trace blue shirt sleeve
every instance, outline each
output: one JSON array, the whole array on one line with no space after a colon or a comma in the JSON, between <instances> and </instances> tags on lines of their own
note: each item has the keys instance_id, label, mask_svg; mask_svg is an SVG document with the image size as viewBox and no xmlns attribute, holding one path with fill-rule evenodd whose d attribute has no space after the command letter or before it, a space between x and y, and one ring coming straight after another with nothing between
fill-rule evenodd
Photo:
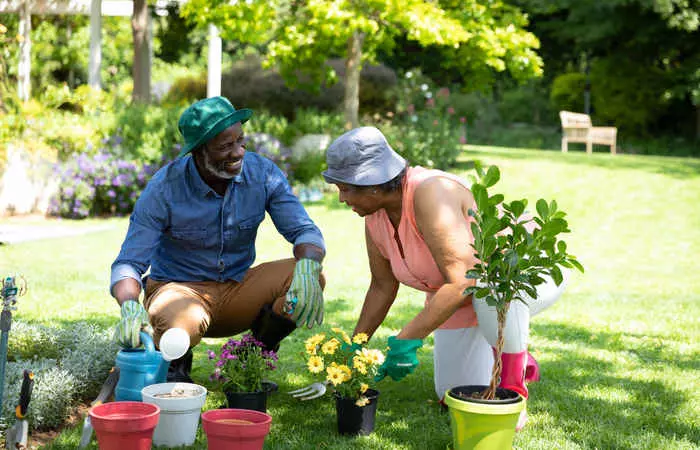
<instances>
[{"instance_id":1,"label":"blue shirt sleeve","mask_svg":"<svg viewBox=\"0 0 700 450\"><path fill-rule=\"evenodd\" d=\"M321 248L325 253L325 243L320 230L309 217L305 209L298 199L292 192L291 188L285 176L277 166L270 162L270 166L266 180L266 188L268 195L266 208L277 230L289 242L296 246L303 243L313 244Z\"/></svg>"},{"instance_id":2,"label":"blue shirt sleeve","mask_svg":"<svg viewBox=\"0 0 700 450\"><path fill-rule=\"evenodd\" d=\"M137 201L130 219L127 233L118 256L111 267L110 295L115 284L125 278L133 278L141 285L141 277L148 269L154 252L163 232L167 225L167 208L159 184L153 180L147 186Z\"/></svg>"}]
</instances>

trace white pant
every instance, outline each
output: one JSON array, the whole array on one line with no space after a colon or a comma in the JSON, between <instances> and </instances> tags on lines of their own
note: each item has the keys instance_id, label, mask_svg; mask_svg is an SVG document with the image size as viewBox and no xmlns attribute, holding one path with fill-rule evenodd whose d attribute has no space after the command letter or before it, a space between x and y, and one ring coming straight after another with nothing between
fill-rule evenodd
<instances>
[{"instance_id":1,"label":"white pant","mask_svg":"<svg viewBox=\"0 0 700 450\"><path fill-rule=\"evenodd\" d=\"M435 388L438 398L443 398L446 391L453 387L461 385L487 385L490 381L493 362L492 348L496 345L498 329L496 308L488 306L483 299L475 299L473 303L479 323L478 327L454 329L438 329L434 331L434 376ZM512 302L506 317L504 348L504 353L519 353L527 350L530 317L535 315L552 305L560 296L568 283L568 272L564 271L564 281L558 286L550 279L537 287L537 299L526 298L527 305L519 301Z\"/></svg>"}]
</instances>

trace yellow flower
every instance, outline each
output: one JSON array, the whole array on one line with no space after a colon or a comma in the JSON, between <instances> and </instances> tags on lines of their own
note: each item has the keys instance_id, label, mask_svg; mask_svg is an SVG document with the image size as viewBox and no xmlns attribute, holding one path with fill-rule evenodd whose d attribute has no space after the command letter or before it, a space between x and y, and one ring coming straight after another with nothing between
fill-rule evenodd
<instances>
[{"instance_id":1,"label":"yellow flower","mask_svg":"<svg viewBox=\"0 0 700 450\"><path fill-rule=\"evenodd\" d=\"M367 397L361 396L355 403L357 406L362 407L363 407L370 403L370 401Z\"/></svg>"},{"instance_id":2,"label":"yellow flower","mask_svg":"<svg viewBox=\"0 0 700 450\"><path fill-rule=\"evenodd\" d=\"M384 355L379 350L371 349L362 349L362 356L369 364L374 365L381 365L384 361Z\"/></svg>"},{"instance_id":3,"label":"yellow flower","mask_svg":"<svg viewBox=\"0 0 700 450\"><path fill-rule=\"evenodd\" d=\"M359 345L366 343L368 340L368 335L365 333L358 333L353 337L352 341L356 344L361 344Z\"/></svg>"},{"instance_id":4,"label":"yellow flower","mask_svg":"<svg viewBox=\"0 0 700 450\"><path fill-rule=\"evenodd\" d=\"M320 344L325 338L325 334L320 333L309 338L304 343L308 346L315 346Z\"/></svg>"},{"instance_id":5,"label":"yellow flower","mask_svg":"<svg viewBox=\"0 0 700 450\"><path fill-rule=\"evenodd\" d=\"M358 361L353 361L353 365L355 369L356 370L360 373L364 375L368 374L367 373L367 367L364 362Z\"/></svg>"},{"instance_id":6,"label":"yellow flower","mask_svg":"<svg viewBox=\"0 0 700 450\"><path fill-rule=\"evenodd\" d=\"M331 330L341 335L344 342L348 344L350 344L351 343L350 338L345 331L337 327L333 328Z\"/></svg>"},{"instance_id":7,"label":"yellow flower","mask_svg":"<svg viewBox=\"0 0 700 450\"><path fill-rule=\"evenodd\" d=\"M343 372L343 373L345 377L343 381L349 381L352 377L352 372L350 368L346 365L341 365L337 367Z\"/></svg>"},{"instance_id":8,"label":"yellow flower","mask_svg":"<svg viewBox=\"0 0 700 450\"><path fill-rule=\"evenodd\" d=\"M323 353L331 355L333 355L337 349L339 345L340 344L338 340L334 338L333 338L328 341L322 345L321 349Z\"/></svg>"},{"instance_id":9,"label":"yellow flower","mask_svg":"<svg viewBox=\"0 0 700 450\"><path fill-rule=\"evenodd\" d=\"M0 34L3 34L7 32L7 27L2 24L0 24Z\"/></svg>"},{"instance_id":10,"label":"yellow flower","mask_svg":"<svg viewBox=\"0 0 700 450\"><path fill-rule=\"evenodd\" d=\"M360 393L365 393L369 387L368 384L364 383L361 383L360 388Z\"/></svg>"},{"instance_id":11,"label":"yellow flower","mask_svg":"<svg viewBox=\"0 0 700 450\"><path fill-rule=\"evenodd\" d=\"M324 369L324 365L323 360L321 357L317 356L311 356L308 361L307 363L308 369L311 373L319 373L323 371Z\"/></svg>"},{"instance_id":12,"label":"yellow flower","mask_svg":"<svg viewBox=\"0 0 700 450\"><path fill-rule=\"evenodd\" d=\"M329 367L326 369L327 375L327 380L336 386L344 382L345 376L342 370L336 367Z\"/></svg>"},{"instance_id":13,"label":"yellow flower","mask_svg":"<svg viewBox=\"0 0 700 450\"><path fill-rule=\"evenodd\" d=\"M312 355L316 355L317 353L317 345L311 345L307 343L308 344L305 344L307 354Z\"/></svg>"}]
</instances>

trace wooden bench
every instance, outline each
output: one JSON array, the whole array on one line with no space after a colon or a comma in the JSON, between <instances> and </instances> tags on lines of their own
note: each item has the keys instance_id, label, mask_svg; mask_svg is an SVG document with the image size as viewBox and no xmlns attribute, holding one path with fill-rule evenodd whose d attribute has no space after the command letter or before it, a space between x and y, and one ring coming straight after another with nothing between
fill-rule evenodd
<instances>
[{"instance_id":1,"label":"wooden bench","mask_svg":"<svg viewBox=\"0 0 700 450\"><path fill-rule=\"evenodd\" d=\"M611 154L616 154L616 145L617 127L593 127L590 116L585 114L569 112L570 111L559 111L563 131L562 138L562 152L568 152L568 143L586 143L586 153L592 153L592 144L609 145Z\"/></svg>"}]
</instances>

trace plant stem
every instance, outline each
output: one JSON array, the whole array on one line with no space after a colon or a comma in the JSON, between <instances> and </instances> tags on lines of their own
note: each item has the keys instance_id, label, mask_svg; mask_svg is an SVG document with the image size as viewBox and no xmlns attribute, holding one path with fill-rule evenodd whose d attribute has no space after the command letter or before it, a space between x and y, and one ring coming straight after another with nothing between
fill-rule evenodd
<instances>
[{"instance_id":1,"label":"plant stem","mask_svg":"<svg viewBox=\"0 0 700 450\"><path fill-rule=\"evenodd\" d=\"M496 345L496 351L494 357L494 362L490 384L488 388L482 395L482 399L489 400L495 399L496 390L499 383L502 370L502 365L501 358L504 342L504 329L507 313L510 306L510 302L506 302L503 310L497 310L498 330L498 335Z\"/></svg>"}]
</instances>

